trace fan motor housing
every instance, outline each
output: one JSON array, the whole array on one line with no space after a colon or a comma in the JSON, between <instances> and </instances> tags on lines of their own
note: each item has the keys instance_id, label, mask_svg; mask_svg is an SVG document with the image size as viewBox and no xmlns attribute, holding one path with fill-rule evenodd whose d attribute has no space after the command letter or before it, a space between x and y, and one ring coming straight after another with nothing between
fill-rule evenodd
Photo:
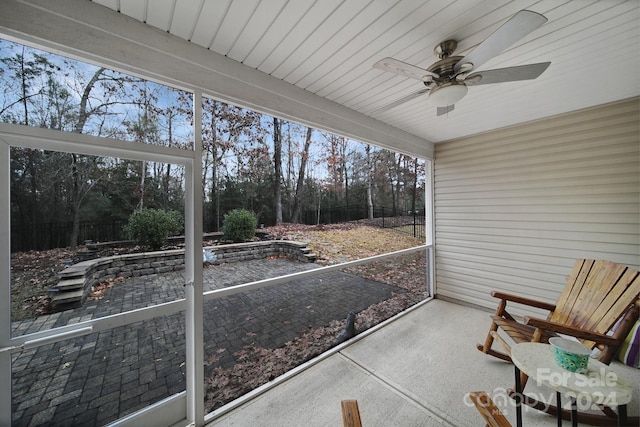
<instances>
[{"instance_id":1,"label":"fan motor housing","mask_svg":"<svg viewBox=\"0 0 640 427\"><path fill-rule=\"evenodd\" d=\"M440 60L436 62L427 68L427 71L437 74L440 78L435 80L450 80L454 78L456 74L454 68L457 63L464 57L461 56L452 56Z\"/></svg>"},{"instance_id":2,"label":"fan motor housing","mask_svg":"<svg viewBox=\"0 0 640 427\"><path fill-rule=\"evenodd\" d=\"M453 40L447 40L440 43L435 47L433 52L438 58L443 59L448 57L452 55L455 51L457 47L457 41Z\"/></svg>"}]
</instances>

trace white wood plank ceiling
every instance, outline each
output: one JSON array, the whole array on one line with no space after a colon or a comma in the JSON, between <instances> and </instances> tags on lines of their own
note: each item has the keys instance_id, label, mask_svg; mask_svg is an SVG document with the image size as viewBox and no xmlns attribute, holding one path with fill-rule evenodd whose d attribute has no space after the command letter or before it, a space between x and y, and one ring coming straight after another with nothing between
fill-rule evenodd
<instances>
[{"instance_id":1,"label":"white wood plank ceiling","mask_svg":"<svg viewBox=\"0 0 640 427\"><path fill-rule=\"evenodd\" d=\"M430 141L437 142L640 95L640 3L636 0L365 0L92 0L97 3L317 95L338 103ZM437 117L435 108L423 96L381 113L376 110L394 100L423 88L422 83L373 68L375 62L385 57L391 57L425 68L437 60L432 49L441 41L454 38L458 43L457 56L468 53L522 8L546 15L548 22L483 65L480 70L551 61L551 66L536 80L470 87L469 92L448 115Z\"/></svg>"}]
</instances>

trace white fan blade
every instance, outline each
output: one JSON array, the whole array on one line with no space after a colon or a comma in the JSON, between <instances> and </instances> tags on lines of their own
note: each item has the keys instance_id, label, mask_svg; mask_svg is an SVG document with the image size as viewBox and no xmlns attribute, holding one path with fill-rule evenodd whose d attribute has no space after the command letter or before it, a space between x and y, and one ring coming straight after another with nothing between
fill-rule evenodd
<instances>
[{"instance_id":1,"label":"white fan blade","mask_svg":"<svg viewBox=\"0 0 640 427\"><path fill-rule=\"evenodd\" d=\"M372 113L375 113L389 110L394 108L402 104L420 96L424 94L430 90L425 88L401 98L393 102L373 111Z\"/></svg>"},{"instance_id":2,"label":"white fan blade","mask_svg":"<svg viewBox=\"0 0 640 427\"><path fill-rule=\"evenodd\" d=\"M438 77L438 75L416 66L391 58L385 58L375 63L373 67L381 70L390 72L407 77L419 80L424 81L425 76Z\"/></svg>"},{"instance_id":3,"label":"white fan blade","mask_svg":"<svg viewBox=\"0 0 640 427\"><path fill-rule=\"evenodd\" d=\"M496 83L527 80L538 78L548 67L552 63L548 62L543 63L531 64L476 72L469 75L463 80L467 86L474 85L492 84Z\"/></svg>"},{"instance_id":4,"label":"white fan blade","mask_svg":"<svg viewBox=\"0 0 640 427\"><path fill-rule=\"evenodd\" d=\"M474 69L476 69L487 61L501 52L547 22L547 18L538 13L526 10L522 10L516 14L456 64L454 68L456 72L460 72L462 64L471 63Z\"/></svg>"}]
</instances>

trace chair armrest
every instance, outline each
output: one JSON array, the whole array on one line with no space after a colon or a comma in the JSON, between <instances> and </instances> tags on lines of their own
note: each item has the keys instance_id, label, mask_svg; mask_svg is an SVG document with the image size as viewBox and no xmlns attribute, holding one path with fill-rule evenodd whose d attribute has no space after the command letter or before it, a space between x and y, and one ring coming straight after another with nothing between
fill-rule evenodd
<instances>
[{"instance_id":1,"label":"chair armrest","mask_svg":"<svg viewBox=\"0 0 640 427\"><path fill-rule=\"evenodd\" d=\"M547 331L563 334L605 345L615 346L619 345L619 341L611 336L566 325L562 325L537 318L527 316L523 318L525 324Z\"/></svg>"},{"instance_id":2,"label":"chair armrest","mask_svg":"<svg viewBox=\"0 0 640 427\"><path fill-rule=\"evenodd\" d=\"M495 291L490 294L496 298L522 304L533 307L544 309L550 311L554 311L556 307L555 304L546 303L541 301L534 300L527 298Z\"/></svg>"}]
</instances>

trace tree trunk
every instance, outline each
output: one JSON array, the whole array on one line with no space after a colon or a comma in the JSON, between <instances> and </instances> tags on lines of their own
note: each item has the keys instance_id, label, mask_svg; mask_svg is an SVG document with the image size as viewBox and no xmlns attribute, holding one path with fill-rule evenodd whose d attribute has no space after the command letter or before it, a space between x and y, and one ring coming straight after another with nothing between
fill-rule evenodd
<instances>
[{"instance_id":1,"label":"tree trunk","mask_svg":"<svg viewBox=\"0 0 640 427\"><path fill-rule=\"evenodd\" d=\"M142 209L144 208L145 186L145 182L147 166L147 162L146 161L142 161L141 171L140 188L139 192L140 196L139 202L138 205L138 209Z\"/></svg>"},{"instance_id":2,"label":"tree trunk","mask_svg":"<svg viewBox=\"0 0 640 427\"><path fill-rule=\"evenodd\" d=\"M169 210L170 197L169 192L170 187L171 165L170 163L166 163L166 170L163 181L163 190L164 190L162 195L163 199L163 207L165 211ZM173 146L173 111L168 111L168 135L169 147Z\"/></svg>"},{"instance_id":3,"label":"tree trunk","mask_svg":"<svg viewBox=\"0 0 640 427\"><path fill-rule=\"evenodd\" d=\"M281 127L281 121L275 117L273 122L274 126L273 134L274 150L274 167L275 171L274 182L275 206L276 220L276 224L282 224L282 193L281 189L282 173L282 158L281 160L282 152Z\"/></svg>"},{"instance_id":4,"label":"tree trunk","mask_svg":"<svg viewBox=\"0 0 640 427\"><path fill-rule=\"evenodd\" d=\"M402 194L401 189L402 185L401 178L401 167L402 155L398 155L398 159L396 165L396 189L395 194L396 200L394 203L394 215L396 214L396 210L403 210L404 206L400 198Z\"/></svg>"},{"instance_id":5,"label":"tree trunk","mask_svg":"<svg viewBox=\"0 0 640 427\"><path fill-rule=\"evenodd\" d=\"M291 123L287 127L286 139L287 145L287 158L286 185L286 198L288 202L289 218L292 218L293 214L292 210L294 202L294 186L293 179L294 157L295 153L294 153L292 145L291 130Z\"/></svg>"},{"instance_id":6,"label":"tree trunk","mask_svg":"<svg viewBox=\"0 0 640 427\"><path fill-rule=\"evenodd\" d=\"M319 191L318 195L317 206L317 218L316 225L319 225L320 223L321 205L321 195Z\"/></svg>"},{"instance_id":7,"label":"tree trunk","mask_svg":"<svg viewBox=\"0 0 640 427\"><path fill-rule=\"evenodd\" d=\"M166 169L163 186L164 186L164 192L163 196L164 202L164 211L168 211L170 207L169 205L170 201L170 196L169 192L170 188L171 166L171 164L167 163L166 165Z\"/></svg>"},{"instance_id":8,"label":"tree trunk","mask_svg":"<svg viewBox=\"0 0 640 427\"><path fill-rule=\"evenodd\" d=\"M73 190L71 207L72 211L72 232L70 240L70 249L74 251L77 247L77 242L79 234L80 210L83 195L81 194L82 188L79 181L78 163L77 154L72 154L72 166L71 164L72 186ZM89 117L89 113L87 107L91 91L105 70L104 68L100 68L94 74L85 87L82 95L78 112L78 119L74 125L74 132L81 134Z\"/></svg>"},{"instance_id":9,"label":"tree trunk","mask_svg":"<svg viewBox=\"0 0 640 427\"><path fill-rule=\"evenodd\" d=\"M70 239L70 250L76 250L79 233L80 212L80 205L79 201L80 193L79 177L77 165L77 154L71 154L72 158L72 163L71 167L72 173L72 182L73 190L71 203L72 213L72 233Z\"/></svg>"},{"instance_id":10,"label":"tree trunk","mask_svg":"<svg viewBox=\"0 0 640 427\"><path fill-rule=\"evenodd\" d=\"M217 184L218 180L218 167L216 159L217 153L217 148L215 140L211 144L212 158L211 168L212 184L211 195L212 201L213 213L214 227L214 231L220 231L220 204Z\"/></svg>"},{"instance_id":11,"label":"tree trunk","mask_svg":"<svg viewBox=\"0 0 640 427\"><path fill-rule=\"evenodd\" d=\"M212 108L210 128L211 135L211 139L208 150L211 152L211 188L212 212L214 224L214 231L220 231L220 203L217 184L218 182L218 141L215 110L215 103L214 101ZM203 189L204 189L206 174L206 170L203 170Z\"/></svg>"},{"instance_id":12,"label":"tree trunk","mask_svg":"<svg viewBox=\"0 0 640 427\"><path fill-rule=\"evenodd\" d=\"M20 66L21 68L20 73L22 80L22 98L24 113L24 125L29 126L28 113L28 106L27 87L28 89L27 77L25 69L24 57L25 51L25 47L23 46Z\"/></svg>"},{"instance_id":13,"label":"tree trunk","mask_svg":"<svg viewBox=\"0 0 640 427\"><path fill-rule=\"evenodd\" d=\"M415 215L416 207L417 188L418 174L418 158L414 158L414 164L413 185L413 191L411 203L411 209L413 214Z\"/></svg>"},{"instance_id":14,"label":"tree trunk","mask_svg":"<svg viewBox=\"0 0 640 427\"><path fill-rule=\"evenodd\" d=\"M306 138L301 161L296 187L294 199L294 205L291 218L291 223L299 223L302 205L302 195L304 184L306 166L309 154L309 150L313 128L307 127Z\"/></svg>"},{"instance_id":15,"label":"tree trunk","mask_svg":"<svg viewBox=\"0 0 640 427\"><path fill-rule=\"evenodd\" d=\"M80 103L78 114L78 119L74 126L74 133L82 133L85 125L90 115L87 109L90 93L102 74L105 70L105 68L99 68L94 74L91 79L84 88Z\"/></svg>"},{"instance_id":16,"label":"tree trunk","mask_svg":"<svg viewBox=\"0 0 640 427\"><path fill-rule=\"evenodd\" d=\"M37 151L34 149L27 149L28 153L28 165L30 172L30 178L31 194L33 198L33 204L31 210L32 232L32 241L35 245L38 241L37 230L36 226L38 222L38 209L34 208L39 204L38 189L38 183L37 176L38 176L36 164L36 155Z\"/></svg>"},{"instance_id":17,"label":"tree trunk","mask_svg":"<svg viewBox=\"0 0 640 427\"><path fill-rule=\"evenodd\" d=\"M345 218L348 222L350 220L349 211L349 182L347 166L347 147L348 141L343 137L339 137L340 149L340 161L341 181L344 186L344 198L345 214Z\"/></svg>"},{"instance_id":18,"label":"tree trunk","mask_svg":"<svg viewBox=\"0 0 640 427\"><path fill-rule=\"evenodd\" d=\"M394 182L400 178L395 174L395 158L391 160L392 153L387 153L387 164L389 184L390 184L392 211L391 216L395 216L396 206L396 195Z\"/></svg>"},{"instance_id":19,"label":"tree trunk","mask_svg":"<svg viewBox=\"0 0 640 427\"><path fill-rule=\"evenodd\" d=\"M80 202L73 202L73 224L71 241L71 245L70 250L76 250L77 246L77 241L79 237L80 210Z\"/></svg>"},{"instance_id":20,"label":"tree trunk","mask_svg":"<svg viewBox=\"0 0 640 427\"><path fill-rule=\"evenodd\" d=\"M366 164L367 170L366 174L367 186L367 200L368 216L369 220L374 220L374 214L372 196L373 191L372 186L372 178L373 173L371 157L371 147L368 143L365 148L366 154Z\"/></svg>"}]
</instances>

